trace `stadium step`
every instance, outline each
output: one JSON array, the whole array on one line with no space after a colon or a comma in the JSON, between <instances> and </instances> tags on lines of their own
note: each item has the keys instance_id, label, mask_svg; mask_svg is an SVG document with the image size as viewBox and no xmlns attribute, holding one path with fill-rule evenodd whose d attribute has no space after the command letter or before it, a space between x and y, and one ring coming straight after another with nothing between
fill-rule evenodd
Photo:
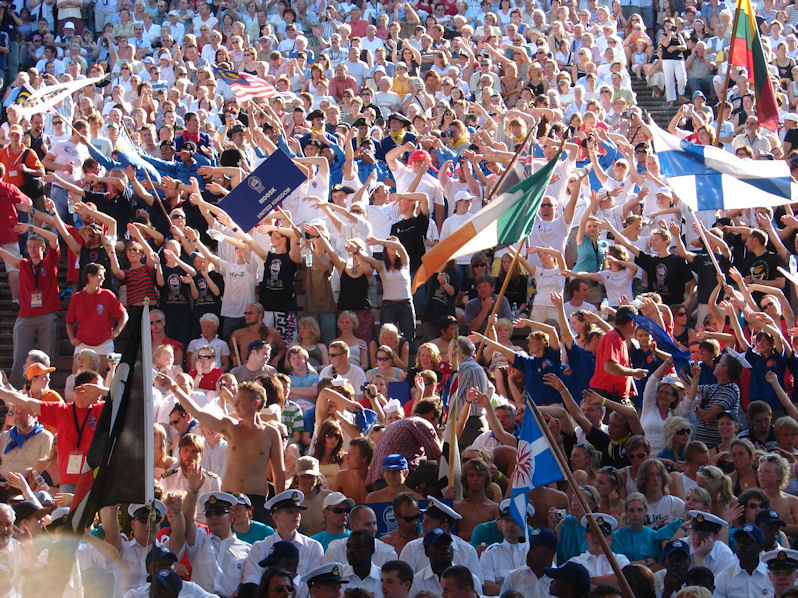
<instances>
[{"instance_id":1,"label":"stadium step","mask_svg":"<svg viewBox=\"0 0 798 598\"><path fill-rule=\"evenodd\" d=\"M678 109L678 106L669 107L663 97L654 97L652 94L652 88L649 88L645 80L639 80L633 77L632 80L632 88L636 95L637 105L649 113L654 122L665 130Z\"/></svg>"}]
</instances>

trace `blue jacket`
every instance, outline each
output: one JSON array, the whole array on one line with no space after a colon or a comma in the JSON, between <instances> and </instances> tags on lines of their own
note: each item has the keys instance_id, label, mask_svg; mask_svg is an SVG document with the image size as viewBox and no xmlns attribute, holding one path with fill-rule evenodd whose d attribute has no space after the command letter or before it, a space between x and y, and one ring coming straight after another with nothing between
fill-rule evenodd
<instances>
[{"instance_id":1,"label":"blue jacket","mask_svg":"<svg viewBox=\"0 0 798 598\"><path fill-rule=\"evenodd\" d=\"M178 180L187 185L191 183L190 179L193 177L198 180L200 188L204 189L205 182L203 177L197 174L197 170L203 166L210 166L212 162L207 158L198 152L193 155L193 161L191 165L187 165L181 160L166 161L152 157L148 155L142 156L145 160L155 167L161 176L168 176Z\"/></svg>"}]
</instances>

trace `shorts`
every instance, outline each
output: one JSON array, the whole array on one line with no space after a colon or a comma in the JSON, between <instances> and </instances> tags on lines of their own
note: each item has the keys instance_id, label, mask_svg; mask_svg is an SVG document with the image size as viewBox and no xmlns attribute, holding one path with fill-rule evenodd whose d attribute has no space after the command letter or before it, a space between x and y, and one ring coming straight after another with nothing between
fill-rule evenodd
<instances>
[{"instance_id":1,"label":"shorts","mask_svg":"<svg viewBox=\"0 0 798 598\"><path fill-rule=\"evenodd\" d=\"M89 349L101 356L106 356L110 353L114 352L114 342L112 338L105 342L100 345L96 346L92 346L82 343L74 348L74 355L85 349Z\"/></svg>"},{"instance_id":2,"label":"shorts","mask_svg":"<svg viewBox=\"0 0 798 598\"><path fill-rule=\"evenodd\" d=\"M251 494L246 494L252 504L253 511L252 515L252 519L261 523L268 525L272 525L272 520L270 511L266 509L265 505L267 497L263 495Z\"/></svg>"},{"instance_id":3,"label":"shorts","mask_svg":"<svg viewBox=\"0 0 798 598\"><path fill-rule=\"evenodd\" d=\"M18 259L22 259L18 243L15 242L2 245L2 249L6 251ZM7 273L14 272L19 272L18 268L13 266L4 260L6 271Z\"/></svg>"}]
</instances>

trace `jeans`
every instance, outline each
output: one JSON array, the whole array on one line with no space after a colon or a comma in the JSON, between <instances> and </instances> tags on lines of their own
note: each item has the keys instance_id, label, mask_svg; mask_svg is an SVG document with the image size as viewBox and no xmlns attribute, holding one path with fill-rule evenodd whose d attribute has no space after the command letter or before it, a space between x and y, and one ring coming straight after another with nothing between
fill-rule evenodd
<instances>
[{"instance_id":1,"label":"jeans","mask_svg":"<svg viewBox=\"0 0 798 598\"><path fill-rule=\"evenodd\" d=\"M381 305L380 320L380 324L393 323L398 327L402 335L410 344L410 353L412 354L414 350L415 326L415 314L412 302L408 300L399 301L383 300Z\"/></svg>"},{"instance_id":2,"label":"jeans","mask_svg":"<svg viewBox=\"0 0 798 598\"><path fill-rule=\"evenodd\" d=\"M52 184L50 191L50 197L54 202L58 214L62 221L68 224L74 224L73 216L70 212L67 191L62 187Z\"/></svg>"},{"instance_id":3,"label":"jeans","mask_svg":"<svg viewBox=\"0 0 798 598\"><path fill-rule=\"evenodd\" d=\"M320 341L326 345L333 341L337 336L337 322L336 313L332 312L304 312L302 317L313 317L319 325L321 336Z\"/></svg>"}]
</instances>

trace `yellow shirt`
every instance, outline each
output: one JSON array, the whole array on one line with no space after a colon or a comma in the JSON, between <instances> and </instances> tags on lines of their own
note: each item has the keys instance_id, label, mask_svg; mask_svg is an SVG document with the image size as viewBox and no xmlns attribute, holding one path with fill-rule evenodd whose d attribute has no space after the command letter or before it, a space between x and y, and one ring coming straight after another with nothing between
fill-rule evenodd
<instances>
[{"instance_id":1,"label":"yellow shirt","mask_svg":"<svg viewBox=\"0 0 798 598\"><path fill-rule=\"evenodd\" d=\"M408 78L403 81L396 77L394 77L392 85L391 90L396 93L401 97L403 97L408 94L410 90L409 87L410 82L410 78Z\"/></svg>"}]
</instances>

